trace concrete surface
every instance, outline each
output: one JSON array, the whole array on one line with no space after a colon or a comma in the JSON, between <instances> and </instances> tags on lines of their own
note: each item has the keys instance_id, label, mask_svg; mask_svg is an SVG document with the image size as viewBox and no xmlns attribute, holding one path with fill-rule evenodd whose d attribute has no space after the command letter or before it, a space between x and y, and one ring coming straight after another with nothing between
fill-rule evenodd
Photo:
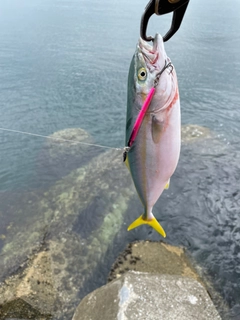
<instances>
[{"instance_id":1,"label":"concrete surface","mask_svg":"<svg viewBox=\"0 0 240 320\"><path fill-rule=\"evenodd\" d=\"M92 292L83 299L77 308L72 320L136 320L194 320L207 320L205 319L217 320L221 319L205 289L199 282L193 279L185 277L170 275L159 275L130 271L118 279Z\"/></svg>"}]
</instances>

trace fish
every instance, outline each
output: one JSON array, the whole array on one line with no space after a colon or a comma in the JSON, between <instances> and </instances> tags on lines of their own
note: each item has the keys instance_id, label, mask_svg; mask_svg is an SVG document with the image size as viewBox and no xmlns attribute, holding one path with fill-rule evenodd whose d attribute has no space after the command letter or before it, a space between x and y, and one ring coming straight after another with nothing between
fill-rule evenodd
<instances>
[{"instance_id":1,"label":"fish","mask_svg":"<svg viewBox=\"0 0 240 320\"><path fill-rule=\"evenodd\" d=\"M181 143L181 125L180 102L177 77L175 69L165 50L162 36L157 33L154 39L152 45L148 43L140 38L137 44L130 66L128 76L127 110L126 119L126 125L124 161L129 170L138 195L144 208L144 212L127 228L130 230L144 224L148 224L164 237L167 237L163 228L154 216L152 212L154 206L164 190L169 188L170 179L176 168L179 160Z\"/></svg>"}]
</instances>

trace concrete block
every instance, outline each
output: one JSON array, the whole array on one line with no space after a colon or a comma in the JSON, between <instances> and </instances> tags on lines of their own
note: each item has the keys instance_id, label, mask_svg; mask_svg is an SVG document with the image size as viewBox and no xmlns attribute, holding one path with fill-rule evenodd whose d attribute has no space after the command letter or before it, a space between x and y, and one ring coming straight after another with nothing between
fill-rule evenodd
<instances>
[{"instance_id":1,"label":"concrete block","mask_svg":"<svg viewBox=\"0 0 240 320\"><path fill-rule=\"evenodd\" d=\"M131 271L121 277L94 291L85 297L78 306L72 320L144 320L195 320L207 320L205 319L217 320L221 319L210 298L207 292L199 282L191 278L172 275L158 275Z\"/></svg>"}]
</instances>

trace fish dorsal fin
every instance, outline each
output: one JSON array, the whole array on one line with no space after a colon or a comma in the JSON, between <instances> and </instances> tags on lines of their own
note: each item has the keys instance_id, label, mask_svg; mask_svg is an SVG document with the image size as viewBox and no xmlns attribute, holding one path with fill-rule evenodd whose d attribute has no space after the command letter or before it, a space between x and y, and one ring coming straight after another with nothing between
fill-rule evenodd
<instances>
[{"instance_id":1,"label":"fish dorsal fin","mask_svg":"<svg viewBox=\"0 0 240 320\"><path fill-rule=\"evenodd\" d=\"M152 138L154 142L155 143L159 143L164 126L164 121L159 120L155 115L152 115Z\"/></svg>"}]
</instances>

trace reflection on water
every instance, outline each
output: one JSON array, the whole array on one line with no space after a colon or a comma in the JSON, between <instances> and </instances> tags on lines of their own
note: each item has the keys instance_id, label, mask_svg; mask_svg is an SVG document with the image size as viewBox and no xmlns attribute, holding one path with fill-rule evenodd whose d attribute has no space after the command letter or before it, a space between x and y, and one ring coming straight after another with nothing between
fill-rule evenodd
<instances>
[{"instance_id":1,"label":"reflection on water","mask_svg":"<svg viewBox=\"0 0 240 320\"><path fill-rule=\"evenodd\" d=\"M0 36L0 91L1 127L47 135L68 128L82 128L89 133L88 139L97 143L115 147L123 146L124 134L128 67L139 35L139 20L146 1L93 1L67 1L62 0L46 1L14 1L1 3ZM238 319L240 312L239 298L240 294L240 235L239 207L240 203L239 182L239 140L240 102L239 79L240 73L239 0L232 0L231 5L215 0L210 3L205 1L190 3L180 30L166 46L166 50L177 70L180 90L183 122L206 126L216 133L219 139L209 136L207 140L183 145L180 161L169 190L164 192L154 210L167 232L167 242L186 246L230 306L233 319ZM82 269L83 283L76 282L79 290L74 303L86 293L104 283L111 265L115 258L128 242L138 239L159 240L159 236L146 226L126 233L126 226L140 213L142 209L128 176L121 166L121 152L106 158L102 155L103 150L83 149L75 145L48 144L44 139L0 131L0 220L0 234L1 264L12 249L12 257L5 266L13 270L16 265L16 251L12 235L19 233L19 239L33 246L25 251L25 256L31 252L31 248L40 245L45 234L55 253L55 245L62 236L75 246L74 258L79 250L85 256L88 245L94 253L89 259L93 265L88 272L87 263ZM149 34L158 31L165 33L170 23L168 17L152 17L149 26ZM124 214L110 233L106 231L112 223L110 211L116 219L119 207ZM66 254L73 265L71 272L77 274L77 265L83 263L81 257L75 260ZM110 159L119 159L119 169L107 170ZM96 239L107 243L102 252L98 250ZM25 237L27 228L33 228L32 238ZM88 166L88 176L79 170ZM102 160L93 163L92 168L89 161L93 158ZM9 271L1 267L2 277ZM116 188L109 194L108 185ZM80 197L87 189L86 200ZM70 287L66 294L72 295Z\"/></svg>"}]
</instances>

